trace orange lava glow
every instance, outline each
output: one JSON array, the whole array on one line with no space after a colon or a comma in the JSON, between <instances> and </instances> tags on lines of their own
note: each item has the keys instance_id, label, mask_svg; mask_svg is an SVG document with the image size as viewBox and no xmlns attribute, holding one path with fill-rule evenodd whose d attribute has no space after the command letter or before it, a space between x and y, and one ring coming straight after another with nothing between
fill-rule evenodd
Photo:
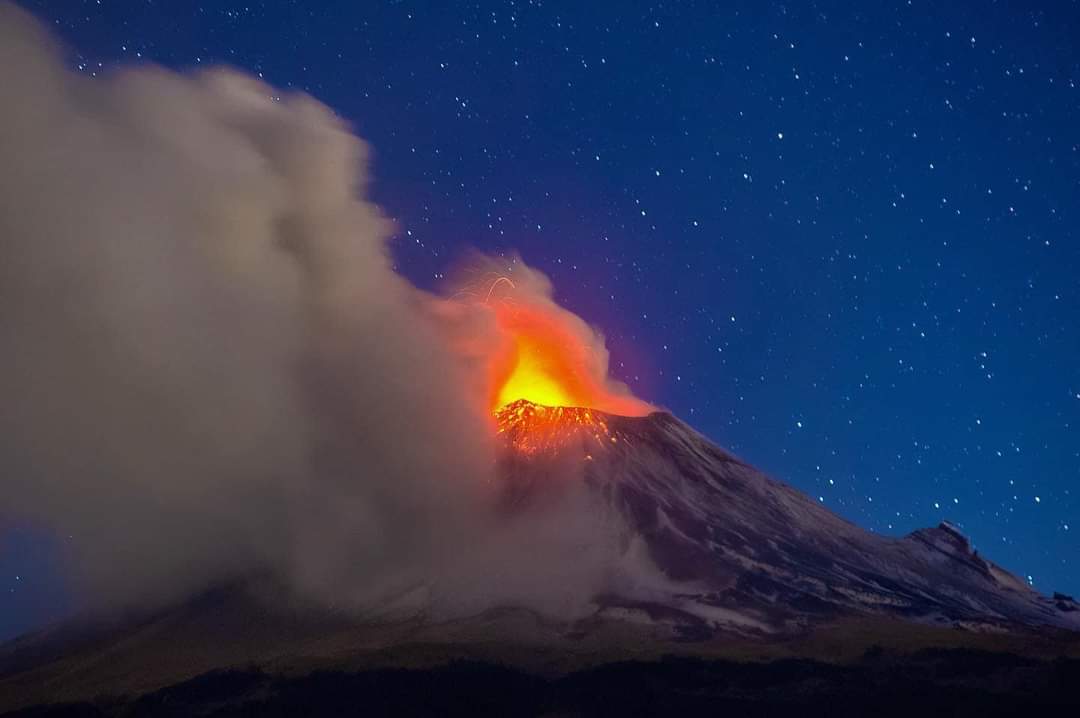
<instances>
[{"instance_id":1,"label":"orange lava glow","mask_svg":"<svg viewBox=\"0 0 1080 718\"><path fill-rule=\"evenodd\" d=\"M582 329L567 323L564 310L539 304L496 303L491 305L500 329L513 340L512 352L494 367L492 407L495 412L521 399L545 406L591 408L609 413L634 416L648 413L649 405L627 394L613 391L607 381L607 357L604 348L592 346L583 338Z\"/></svg>"},{"instance_id":2,"label":"orange lava glow","mask_svg":"<svg viewBox=\"0 0 1080 718\"><path fill-rule=\"evenodd\" d=\"M583 441L588 452L584 456L585 460L592 460L591 446L599 447L619 443L619 438L610 428L605 415L587 408L536 405L526 400L518 400L499 409L495 414L498 434L518 453L534 454L561 449L575 439Z\"/></svg>"},{"instance_id":3,"label":"orange lava glow","mask_svg":"<svg viewBox=\"0 0 1080 718\"><path fill-rule=\"evenodd\" d=\"M573 397L567 387L568 383L565 376L561 376L563 367L560 363L557 350L552 362L551 350L528 336L518 336L515 341L515 362L511 371L499 391L495 408L499 409L520 399L525 399L534 403L549 406L573 406L584 402Z\"/></svg>"}]
</instances>

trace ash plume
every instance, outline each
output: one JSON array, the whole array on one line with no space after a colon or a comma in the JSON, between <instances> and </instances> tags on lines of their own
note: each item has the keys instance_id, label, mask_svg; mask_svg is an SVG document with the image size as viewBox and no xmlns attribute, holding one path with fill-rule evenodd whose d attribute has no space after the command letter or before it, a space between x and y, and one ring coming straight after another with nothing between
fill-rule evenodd
<instances>
[{"instance_id":1,"label":"ash plume","mask_svg":"<svg viewBox=\"0 0 1080 718\"><path fill-rule=\"evenodd\" d=\"M66 538L73 580L84 597L101 607L140 605L182 597L213 582L254 571L268 571L305 595L359 608L424 588L421 597L441 611L477 610L496 601L532 602L551 611L572 610L602 583L627 546L620 526L571 495L549 514L530 516L509 527L494 516L494 464L487 358L507 342L487 310L423 293L392 270L387 244L391 223L363 196L370 151L330 110L305 94L283 94L240 72L225 69L183 74L145 65L92 79L65 69L62 51L35 20L11 4L0 4L0 332L5 350L0 353L0 519L38 522ZM551 302L542 277L523 268L535 297ZM590 368L606 380L606 353ZM583 543L596 548L589 562L577 556Z\"/></svg>"}]
</instances>

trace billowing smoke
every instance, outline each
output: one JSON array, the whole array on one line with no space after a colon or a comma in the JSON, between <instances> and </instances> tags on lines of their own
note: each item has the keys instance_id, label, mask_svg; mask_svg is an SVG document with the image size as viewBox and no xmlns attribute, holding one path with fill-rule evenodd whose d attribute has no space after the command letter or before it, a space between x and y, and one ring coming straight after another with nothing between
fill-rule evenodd
<instances>
[{"instance_id":1,"label":"billowing smoke","mask_svg":"<svg viewBox=\"0 0 1080 718\"><path fill-rule=\"evenodd\" d=\"M65 70L61 52L37 23L12 5L0 4L0 398L0 518L41 523L66 538L74 579L87 597L108 606L172 599L234 576L267 571L306 595L362 607L409 595L446 612L477 610L496 601L529 602L549 611L573 611L606 581L628 544L617 523L584 498L567 495L552 512L508 524L496 515L490 359L511 345L489 305L432 297L394 273L387 255L388 221L363 196L368 149L328 109L306 95L284 95L239 72L220 70L184 75L146 66L92 79ZM535 296L551 302L543 278L522 267L515 281L541 286ZM588 369L606 382L606 353Z\"/></svg>"}]
</instances>

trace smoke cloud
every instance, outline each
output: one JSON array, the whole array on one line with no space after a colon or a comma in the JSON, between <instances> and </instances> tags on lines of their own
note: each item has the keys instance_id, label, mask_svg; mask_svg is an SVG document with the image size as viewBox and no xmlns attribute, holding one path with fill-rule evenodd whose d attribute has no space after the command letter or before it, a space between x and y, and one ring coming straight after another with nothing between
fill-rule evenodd
<instances>
[{"instance_id":1,"label":"smoke cloud","mask_svg":"<svg viewBox=\"0 0 1080 718\"><path fill-rule=\"evenodd\" d=\"M268 571L305 595L361 608L408 597L446 614L475 611L497 602L522 602L556 613L573 613L601 588L628 547L620 525L585 496L569 492L548 509L509 523L498 515L491 405L492 371L512 345L492 304L431 296L393 272L386 247L391 223L363 197L369 150L329 109L303 94L284 95L242 73L223 69L184 75L153 67L128 68L93 80L66 70L61 51L37 22L11 4L0 4L0 333L5 351L0 352L0 517L41 523L68 539L73 579L89 601L110 607L174 599L233 576ZM559 325L588 342L585 378L621 401L643 405L607 379L607 352L582 320L564 311ZM516 262L514 299L519 305L552 304L546 278Z\"/></svg>"}]
</instances>

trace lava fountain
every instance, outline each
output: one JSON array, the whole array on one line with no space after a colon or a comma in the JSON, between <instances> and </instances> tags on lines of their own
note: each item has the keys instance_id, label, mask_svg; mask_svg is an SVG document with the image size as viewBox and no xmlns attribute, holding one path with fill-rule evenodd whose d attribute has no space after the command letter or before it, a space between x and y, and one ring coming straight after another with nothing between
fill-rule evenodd
<instances>
[{"instance_id":1,"label":"lava fountain","mask_svg":"<svg viewBox=\"0 0 1080 718\"><path fill-rule=\"evenodd\" d=\"M654 408L632 395L624 384L611 379L608 373L608 355L602 336L574 314L556 304L548 296L533 296L505 277L501 277L488 293L489 298L501 285L507 287L507 294L488 301L499 332L508 339L509 350L493 364L491 408L495 412L521 399L544 406L590 408L613 414L638 416L650 413Z\"/></svg>"},{"instance_id":2,"label":"lava fountain","mask_svg":"<svg viewBox=\"0 0 1080 718\"><path fill-rule=\"evenodd\" d=\"M559 306L551 297L551 285L543 275L520 264L513 279L501 274L486 283L484 293L468 292L492 313L501 349L491 361L489 371L489 407L495 418L498 433L513 447L528 453L560 445L572 436L587 436L599 441L610 441L605 415L642 416L655 410L651 405L633 396L625 385L611 378L608 372L609 356L602 336L575 314Z\"/></svg>"}]
</instances>

